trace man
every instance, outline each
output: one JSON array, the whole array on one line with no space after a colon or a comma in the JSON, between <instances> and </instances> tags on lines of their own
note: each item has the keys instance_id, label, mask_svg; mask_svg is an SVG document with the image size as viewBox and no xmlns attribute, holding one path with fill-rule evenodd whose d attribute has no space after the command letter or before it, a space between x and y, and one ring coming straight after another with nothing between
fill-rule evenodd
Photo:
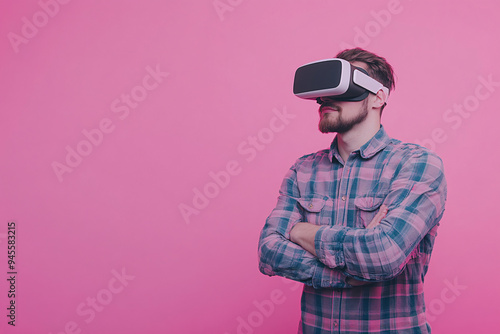
<instances>
[{"instance_id":1,"label":"man","mask_svg":"<svg viewBox=\"0 0 500 334\"><path fill-rule=\"evenodd\" d=\"M426 319L423 288L424 278L427 271L438 225L443 213L446 199L446 183L441 159L433 152L417 145L404 143L387 135L380 121L390 90L394 88L393 70L385 59L365 50L356 48L340 52L335 58L346 60L355 70L364 71L384 87L369 93L360 101L323 96L318 98L319 108L319 130L324 133L337 133L329 149L299 158L286 174L280 189L277 205L267 219L259 240L259 267L261 272L269 276L278 275L304 283L301 301L301 317L298 333L430 333L431 329Z\"/></svg>"}]
</instances>

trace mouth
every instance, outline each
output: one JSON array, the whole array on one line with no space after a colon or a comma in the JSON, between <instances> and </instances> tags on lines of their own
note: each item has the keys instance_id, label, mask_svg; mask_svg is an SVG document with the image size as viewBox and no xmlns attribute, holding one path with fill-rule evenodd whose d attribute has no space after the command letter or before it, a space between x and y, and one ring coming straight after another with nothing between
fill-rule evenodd
<instances>
[{"instance_id":1,"label":"mouth","mask_svg":"<svg viewBox=\"0 0 500 334\"><path fill-rule=\"evenodd\" d=\"M339 108L334 106L333 106L324 105L320 107L320 112L321 114L339 112Z\"/></svg>"}]
</instances>

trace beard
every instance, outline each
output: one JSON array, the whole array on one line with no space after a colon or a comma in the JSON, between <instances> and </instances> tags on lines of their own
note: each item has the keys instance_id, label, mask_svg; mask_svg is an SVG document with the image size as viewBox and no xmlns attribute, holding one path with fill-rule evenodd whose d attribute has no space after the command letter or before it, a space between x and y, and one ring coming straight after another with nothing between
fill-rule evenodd
<instances>
[{"instance_id":1,"label":"beard","mask_svg":"<svg viewBox=\"0 0 500 334\"><path fill-rule=\"evenodd\" d=\"M368 114L368 110L367 105L369 100L365 99L361 107L361 111L354 117L350 119L346 119L342 117L342 108L330 103L325 103L321 105L320 110L324 107L329 107L333 108L337 110L337 115L333 115L329 114L320 115L320 119L318 127L322 133L329 133L331 132L344 133L352 129L356 125L360 123L365 120Z\"/></svg>"}]
</instances>

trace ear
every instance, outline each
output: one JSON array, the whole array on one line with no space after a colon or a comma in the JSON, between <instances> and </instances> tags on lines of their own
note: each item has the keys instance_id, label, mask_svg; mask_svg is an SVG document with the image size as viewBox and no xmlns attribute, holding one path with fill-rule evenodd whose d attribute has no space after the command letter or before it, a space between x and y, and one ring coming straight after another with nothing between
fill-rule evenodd
<instances>
[{"instance_id":1,"label":"ear","mask_svg":"<svg viewBox=\"0 0 500 334\"><path fill-rule=\"evenodd\" d=\"M375 96L373 102L373 108L378 109L380 108L387 102L388 98L388 93L386 90L382 89L380 89Z\"/></svg>"}]
</instances>

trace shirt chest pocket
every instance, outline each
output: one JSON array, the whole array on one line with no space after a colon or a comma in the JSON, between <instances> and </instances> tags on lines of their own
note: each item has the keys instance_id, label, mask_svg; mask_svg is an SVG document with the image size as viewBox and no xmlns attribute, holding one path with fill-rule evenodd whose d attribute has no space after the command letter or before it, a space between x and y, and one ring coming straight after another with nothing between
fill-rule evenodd
<instances>
[{"instance_id":1,"label":"shirt chest pocket","mask_svg":"<svg viewBox=\"0 0 500 334\"><path fill-rule=\"evenodd\" d=\"M380 207L383 203L385 197L377 196L365 196L363 197L355 198L354 202L355 206L355 212L356 222L355 226L360 228L368 226L372 220L379 210Z\"/></svg>"},{"instance_id":2,"label":"shirt chest pocket","mask_svg":"<svg viewBox=\"0 0 500 334\"><path fill-rule=\"evenodd\" d=\"M333 199L326 196L318 196L320 197L302 198L298 199L298 202L301 209L304 221L307 222L318 225L331 225L333 217Z\"/></svg>"}]
</instances>

